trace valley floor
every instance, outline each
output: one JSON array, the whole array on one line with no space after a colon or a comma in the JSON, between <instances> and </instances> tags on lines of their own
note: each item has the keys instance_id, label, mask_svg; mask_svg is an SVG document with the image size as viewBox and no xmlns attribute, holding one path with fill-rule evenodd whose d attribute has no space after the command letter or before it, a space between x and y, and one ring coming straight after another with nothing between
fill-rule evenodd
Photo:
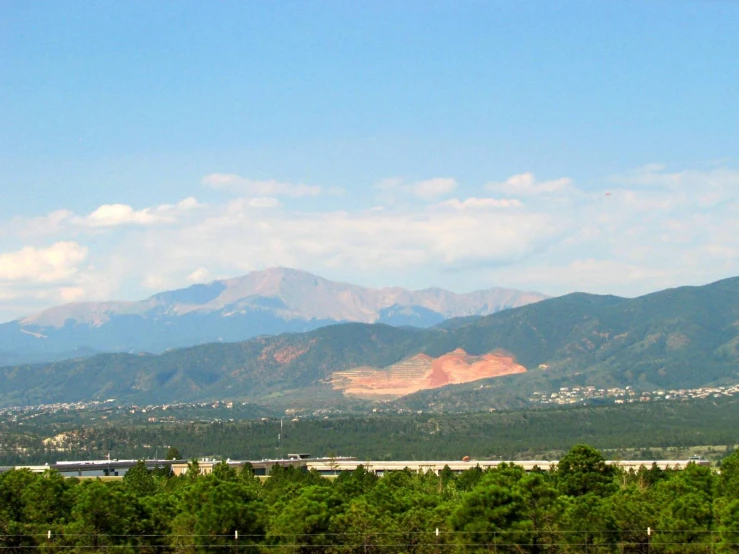
<instances>
[{"instance_id":1,"label":"valley floor","mask_svg":"<svg viewBox=\"0 0 739 554\"><path fill-rule=\"evenodd\" d=\"M280 458L292 452L308 452L315 456L353 456L362 459L392 460L459 459L467 455L477 459L558 459L575 444L591 444L604 451L609 459L684 459L697 454L717 462L739 443L735 422L739 419L739 398L723 397L672 403L642 403L461 414L374 414L367 416L275 417L249 405L230 406L226 403L168 410L166 419L153 412L102 403L98 406L49 412L33 411L5 411L0 422L0 465L53 462L66 459L99 459L109 456L121 459L151 459L160 457L173 445L187 458L206 456L235 459Z\"/></svg>"}]
</instances>

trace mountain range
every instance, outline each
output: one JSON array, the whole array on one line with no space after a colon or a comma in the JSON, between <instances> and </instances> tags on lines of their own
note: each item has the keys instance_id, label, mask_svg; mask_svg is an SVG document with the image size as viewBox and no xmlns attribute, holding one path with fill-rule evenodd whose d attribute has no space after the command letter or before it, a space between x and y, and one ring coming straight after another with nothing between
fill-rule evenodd
<instances>
[{"instance_id":1,"label":"mountain range","mask_svg":"<svg viewBox=\"0 0 739 554\"><path fill-rule=\"evenodd\" d=\"M327 280L303 271L283 268L273 268L236 278L195 285L182 289L160 293L139 302L80 302L55 307L27 317L0 325L0 366L84 357L99 352L141 352L158 353L170 349L220 341L233 342L257 336L306 331L341 322L383 323L396 326L428 327L453 317L486 315L545 299L543 294L498 288L460 294L437 288L413 291L397 287L374 289Z\"/></svg>"},{"instance_id":2,"label":"mountain range","mask_svg":"<svg viewBox=\"0 0 739 554\"><path fill-rule=\"evenodd\" d=\"M558 390L560 386L591 385L598 387L632 386L639 390L686 388L739 382L739 277L703 286L671 289L632 299L577 293L505 310L488 316L449 321L432 328L393 327L385 324L351 323L330 325L308 332L256 337L239 343L212 343L159 354L101 354L91 358L0 369L0 406L111 398L139 404L228 399L255 402L275 408L296 407L323 407L335 404L387 400L416 409L442 406L448 409L512 408L534 391Z\"/></svg>"}]
</instances>

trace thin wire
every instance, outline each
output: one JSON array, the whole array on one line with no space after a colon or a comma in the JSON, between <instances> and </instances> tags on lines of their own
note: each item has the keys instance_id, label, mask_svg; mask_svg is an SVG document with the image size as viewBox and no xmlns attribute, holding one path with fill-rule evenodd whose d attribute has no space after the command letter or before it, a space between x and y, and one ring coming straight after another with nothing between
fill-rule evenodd
<instances>
[{"instance_id":1,"label":"thin wire","mask_svg":"<svg viewBox=\"0 0 739 554\"><path fill-rule=\"evenodd\" d=\"M519 530L502 531L443 531L439 529L439 536L458 535L521 535L525 534L580 535L586 533L604 535L611 535L627 533L647 533L646 527L637 529L623 529L616 531L592 531L588 530L576 531L564 531L560 530L552 531ZM436 535L436 531L433 529L428 531L373 531L361 533L295 533L269 534L270 537L290 537L365 536L392 535L396 536L419 535ZM205 533L199 534L130 534L76 533L56 533L52 532L51 537L106 537L110 538L131 537L175 537L179 538L188 537L234 537L234 533L216 534ZM690 529L659 529L651 528L651 534L666 533L716 534L718 531L709 531ZM28 533L0 534L0 538L13 537L49 537L48 533ZM266 537L268 533L243 533L239 532L239 538L246 537Z\"/></svg>"},{"instance_id":2,"label":"thin wire","mask_svg":"<svg viewBox=\"0 0 739 554\"><path fill-rule=\"evenodd\" d=\"M228 537L234 538L234 533L222 534L113 534L91 533L56 533L52 532L52 537L105 537L110 538L133 537L165 537L176 538L211 537L213 538ZM269 534L269 537L299 537L322 536L372 536L385 535L396 536L419 535L430 535L437 536L434 529L427 531L387 532L380 531L374 532L304 533ZM516 530L482 531L445 531L440 529L438 536L473 535L492 534L496 535L519 534L548 534L555 535L596 533L592 531L558 530L554 531ZM684 529L661 529L651 528L651 534L667 533L717 534L717 531ZM638 533L647 533L646 528L597 531L599 535L609 534ZM48 537L48 533L22 533L18 534L0 534L0 538L13 537ZM238 537L266 537L266 533L243 534L239 531Z\"/></svg>"},{"instance_id":3,"label":"thin wire","mask_svg":"<svg viewBox=\"0 0 739 554\"><path fill-rule=\"evenodd\" d=\"M619 546L634 546L652 544L662 546L689 546L696 547L700 545L711 547L712 543L686 542L632 542L623 541L612 543L570 542L548 542L544 543L512 542L466 543L461 545L450 543L429 543L425 546L447 547L452 546L472 547L507 546L532 546L536 544L550 546L586 546L593 548ZM58 545L54 544L10 546L0 546L0 550L23 549L27 550L52 547L59 549L81 549L146 548L157 547L180 548L190 547L205 548L234 548L235 544L194 544L159 545L154 544L86 545ZM324 544L308 543L303 544L295 543L270 545L266 544L245 544L244 547L258 546L260 548L295 548L308 547L313 548L320 547L327 548L331 547L358 548L367 545L367 543L328 543ZM372 543L371 547L384 548L400 548L417 547L419 543L392 543L382 544ZM721 543L726 546L739 546L739 543L728 543Z\"/></svg>"}]
</instances>

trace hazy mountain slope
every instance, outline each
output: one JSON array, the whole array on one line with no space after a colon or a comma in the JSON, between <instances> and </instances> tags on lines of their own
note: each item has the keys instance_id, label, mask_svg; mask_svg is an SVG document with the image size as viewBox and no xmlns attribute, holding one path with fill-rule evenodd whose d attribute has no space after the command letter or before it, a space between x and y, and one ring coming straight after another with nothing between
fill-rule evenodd
<instances>
[{"instance_id":1,"label":"hazy mountain slope","mask_svg":"<svg viewBox=\"0 0 739 554\"><path fill-rule=\"evenodd\" d=\"M471 352L482 352L496 345L514 352L524 366L534 370L542 363L546 368L515 377L489 380L472 385L451 386L435 391L422 391L403 400L411 407L434 404L452 409L514 406L536 390L555 390L561 386L592 385L603 387L630 385L642 390L661 388L691 388L709 384L739 382L739 278L732 278L701 287L684 287L662 291L631 300L575 294L487 317L457 329L451 342L467 345ZM448 346L440 343L439 348L443 350Z\"/></svg>"},{"instance_id":2,"label":"hazy mountain slope","mask_svg":"<svg viewBox=\"0 0 739 554\"><path fill-rule=\"evenodd\" d=\"M0 325L0 354L0 364L58 359L60 353L83 348L113 352L161 352L168 349L218 341L233 342L260 335L307 331L330 324L347 321L428 327L451 317L487 314L541 300L543 295L497 288L465 294L456 294L440 289L410 291L400 288L373 289L330 281L299 270L274 268L240 277L158 294L140 302L75 303L52 308L20 320Z\"/></svg>"},{"instance_id":3,"label":"hazy mountain slope","mask_svg":"<svg viewBox=\"0 0 739 554\"><path fill-rule=\"evenodd\" d=\"M416 393L415 405L426 405L444 398L447 403L468 396L476 398L477 405L492 398L525 397L534 387L545 390L567 384L632 385L641 388L668 387L693 387L723 381L739 381L739 277L700 287L687 287L659 292L631 300L616 297L575 294L493 314L451 329L414 329L362 324L331 325L308 333L256 338L237 344L210 344L157 355L100 355L89 359L0 369L0 404L114 397L139 402L233 398L274 403L317 400L318 404L342 395L330 386L334 373L361 367L387 368L421 352L435 358L461 347L473 357L501 350L512 354L527 373Z\"/></svg>"},{"instance_id":4,"label":"hazy mountain slope","mask_svg":"<svg viewBox=\"0 0 739 554\"><path fill-rule=\"evenodd\" d=\"M307 333L255 338L241 343L215 343L177 350L159 355L103 354L87 359L62 361L57 363L0 368L0 405L19 405L92 399L116 398L136 403L186 401L214 398L256 398L284 390L314 386L332 372L365 363L383 366L394 362L406 352L422 348L425 336L420 331L380 325L358 324L345 324L326 327Z\"/></svg>"}]
</instances>

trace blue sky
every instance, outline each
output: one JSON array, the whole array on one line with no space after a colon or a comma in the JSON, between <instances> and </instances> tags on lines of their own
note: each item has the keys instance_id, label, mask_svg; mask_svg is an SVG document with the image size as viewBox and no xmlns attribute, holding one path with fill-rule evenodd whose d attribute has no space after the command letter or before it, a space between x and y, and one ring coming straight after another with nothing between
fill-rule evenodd
<instances>
[{"instance_id":1,"label":"blue sky","mask_svg":"<svg viewBox=\"0 0 739 554\"><path fill-rule=\"evenodd\" d=\"M373 2L2 2L0 29L0 321L66 301L141 298L160 290L276 265L290 266L365 285L440 286L459 291L502 285L558 294L574 290L632 295L681 284L697 284L739 274L739 133L738 3L729 1Z\"/></svg>"}]
</instances>

